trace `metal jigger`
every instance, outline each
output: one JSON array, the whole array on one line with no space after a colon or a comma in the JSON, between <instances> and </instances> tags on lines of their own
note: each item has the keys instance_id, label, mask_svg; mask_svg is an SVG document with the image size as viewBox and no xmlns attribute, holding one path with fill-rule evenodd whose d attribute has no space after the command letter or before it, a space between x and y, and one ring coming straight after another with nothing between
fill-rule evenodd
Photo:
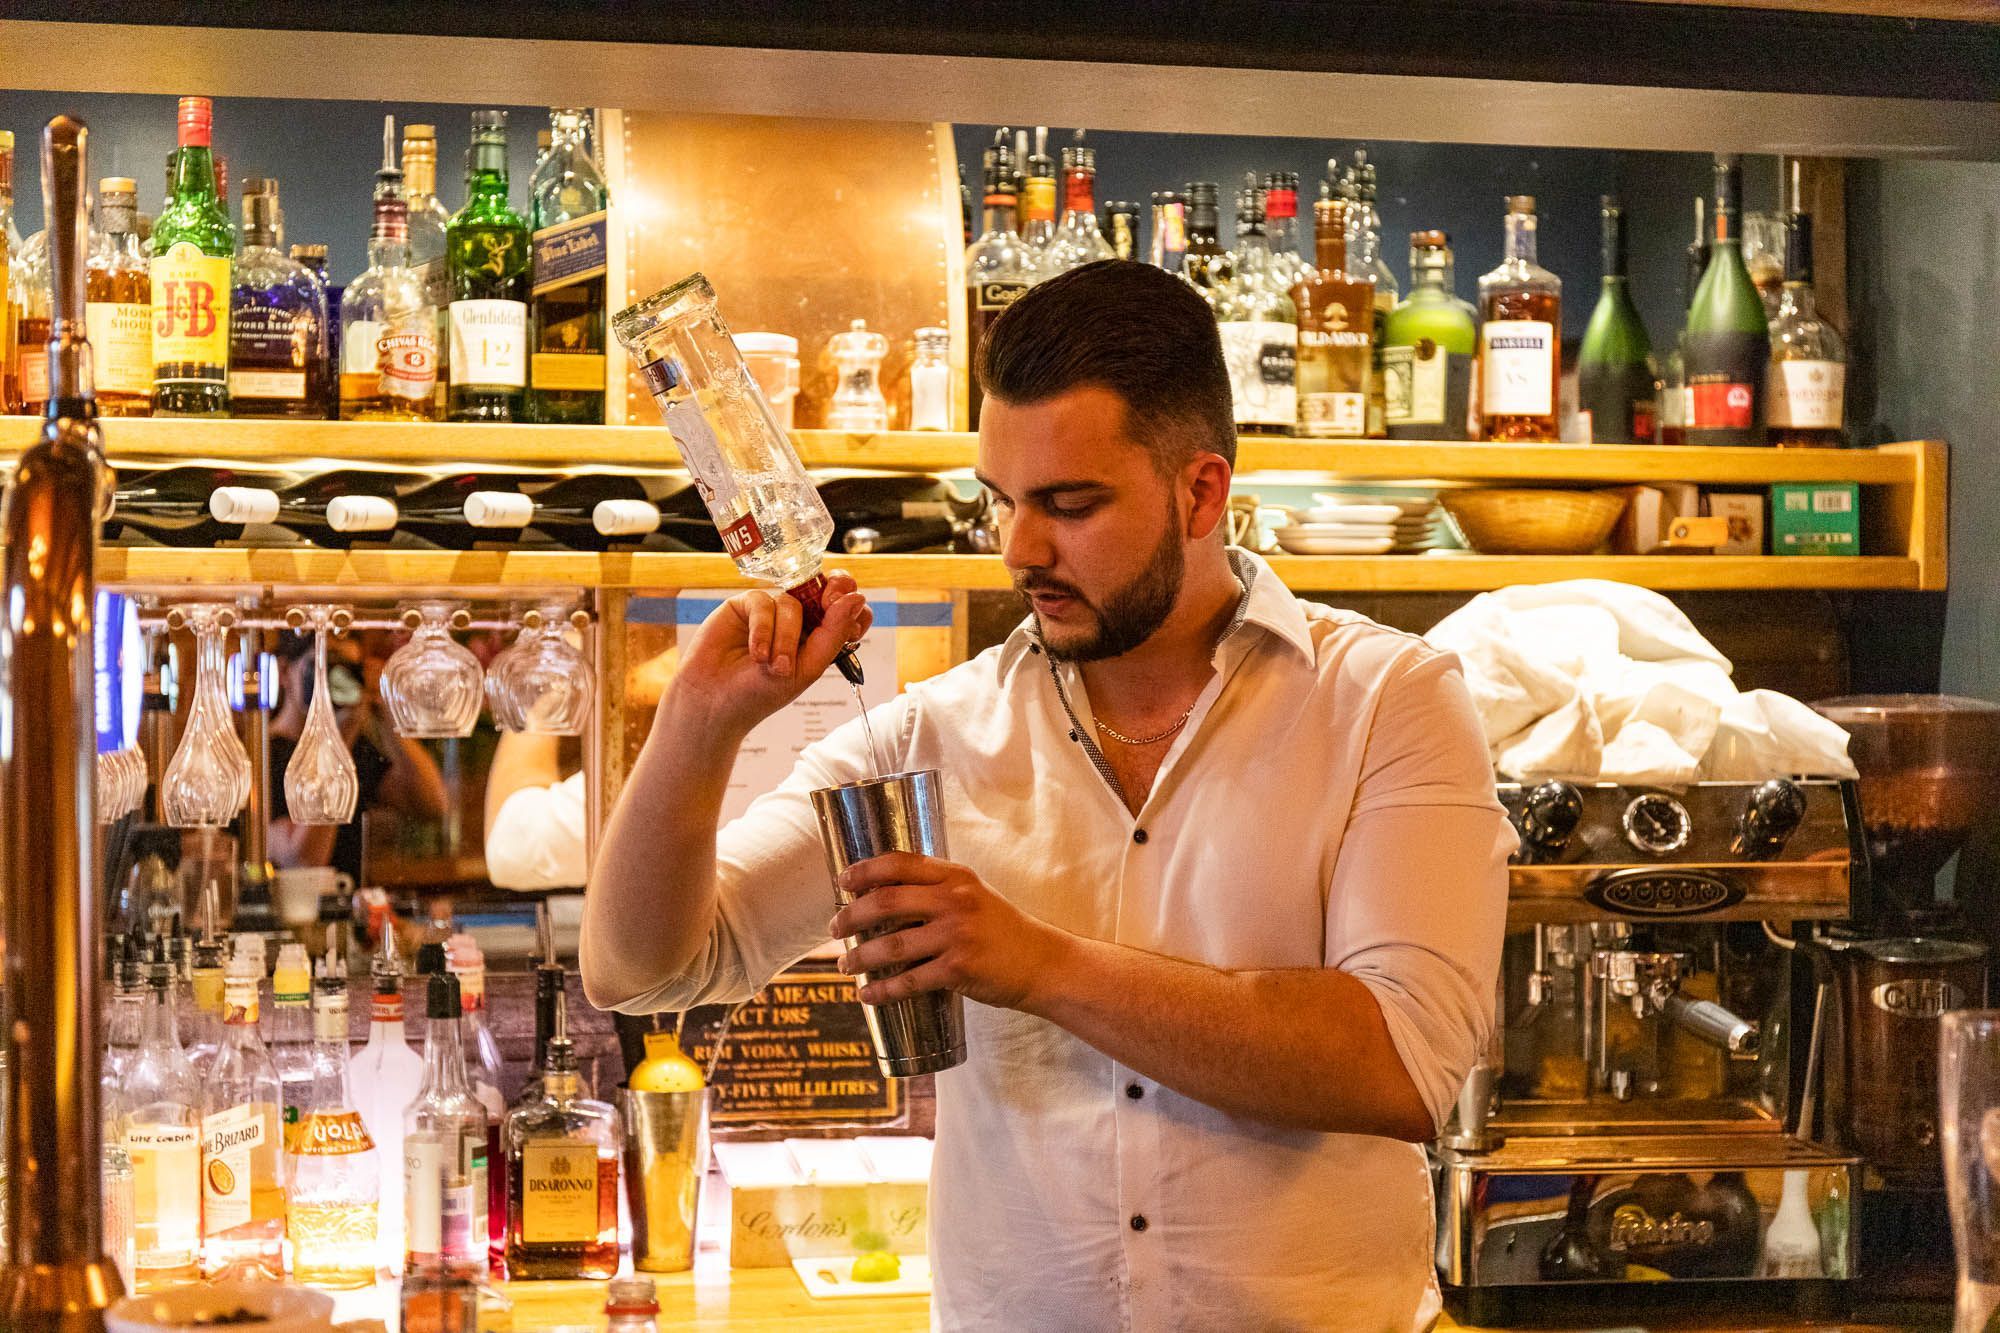
<instances>
[{"instance_id":1,"label":"metal jigger","mask_svg":"<svg viewBox=\"0 0 2000 1333\"><path fill-rule=\"evenodd\" d=\"M844 907L854 896L838 889L838 876L851 865L897 850L933 857L947 856L937 770L923 770L817 790L811 794L838 900ZM950 1069L964 1061L967 1053L962 996L950 991L930 991L882 1005L863 1005L880 1070L889 1077L906 1077ZM859 985L898 974L907 965L898 965L855 977ZM849 950L862 941L856 937L845 940Z\"/></svg>"},{"instance_id":2,"label":"metal jigger","mask_svg":"<svg viewBox=\"0 0 2000 1333\"><path fill-rule=\"evenodd\" d=\"M633 1267L644 1272L683 1272L693 1267L698 1205L709 1149L708 1124L710 1089L681 1092L643 1092L620 1086L617 1095L625 1133L624 1168L632 1228Z\"/></svg>"}]
</instances>

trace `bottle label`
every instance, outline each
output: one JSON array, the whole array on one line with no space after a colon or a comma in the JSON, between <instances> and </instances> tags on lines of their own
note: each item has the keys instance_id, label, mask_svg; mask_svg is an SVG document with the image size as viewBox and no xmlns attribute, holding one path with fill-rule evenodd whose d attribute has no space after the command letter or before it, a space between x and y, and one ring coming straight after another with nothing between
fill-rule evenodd
<instances>
[{"instance_id":1,"label":"bottle label","mask_svg":"<svg viewBox=\"0 0 2000 1333\"><path fill-rule=\"evenodd\" d=\"M1553 414L1554 371L1556 351L1554 325L1546 321L1496 320L1486 322L1481 329L1482 361L1482 410L1486 416L1548 416Z\"/></svg>"},{"instance_id":2,"label":"bottle label","mask_svg":"<svg viewBox=\"0 0 2000 1333\"><path fill-rule=\"evenodd\" d=\"M606 358L602 353L536 351L531 358L532 383L538 390L604 392L606 383Z\"/></svg>"},{"instance_id":3,"label":"bottle label","mask_svg":"<svg viewBox=\"0 0 2000 1333\"><path fill-rule=\"evenodd\" d=\"M692 396L685 396L666 407L663 414L680 454L709 510L724 528L741 520L735 509L740 491L713 429ZM751 533L754 538L740 553L746 554L762 544L761 533ZM664 364L656 361L648 370ZM735 547L731 547L732 554L739 554Z\"/></svg>"},{"instance_id":4,"label":"bottle label","mask_svg":"<svg viewBox=\"0 0 2000 1333\"><path fill-rule=\"evenodd\" d=\"M1028 283L1016 280L986 280L975 283L971 289L973 307L976 311L997 312L1005 309L1027 291Z\"/></svg>"},{"instance_id":5,"label":"bottle label","mask_svg":"<svg viewBox=\"0 0 2000 1333\"><path fill-rule=\"evenodd\" d=\"M37 408L46 403L49 393L49 361L46 341L21 344L19 360L23 404L31 408Z\"/></svg>"},{"instance_id":6,"label":"bottle label","mask_svg":"<svg viewBox=\"0 0 2000 1333\"><path fill-rule=\"evenodd\" d=\"M1705 379L1689 384L1690 414L1687 425L1692 429L1747 429L1755 424L1755 389L1750 383Z\"/></svg>"},{"instance_id":7,"label":"bottle label","mask_svg":"<svg viewBox=\"0 0 2000 1333\"><path fill-rule=\"evenodd\" d=\"M248 306L232 310L229 340L230 354L229 387L232 398L303 400L306 393L306 366L309 347L317 348L319 341L318 323L290 312L264 306Z\"/></svg>"},{"instance_id":8,"label":"bottle label","mask_svg":"<svg viewBox=\"0 0 2000 1333\"><path fill-rule=\"evenodd\" d=\"M445 1131L410 1135L405 1141L404 1156L405 1184L406 1258L411 1268L445 1262L468 1264L483 1258L489 1240L477 1223L483 1219L486 1172L484 1133Z\"/></svg>"},{"instance_id":9,"label":"bottle label","mask_svg":"<svg viewBox=\"0 0 2000 1333\"><path fill-rule=\"evenodd\" d=\"M275 1117L275 1107L241 1104L205 1118L202 1126L203 1148L202 1186L204 1234L217 1235L249 1222L252 1216L252 1152L266 1143L266 1121Z\"/></svg>"},{"instance_id":10,"label":"bottle label","mask_svg":"<svg viewBox=\"0 0 2000 1333\"><path fill-rule=\"evenodd\" d=\"M436 386L437 369L434 324L427 312L417 319L388 324L378 321L353 320L346 326L341 357L343 396L352 400L386 396L420 402L432 399Z\"/></svg>"},{"instance_id":11,"label":"bottle label","mask_svg":"<svg viewBox=\"0 0 2000 1333\"><path fill-rule=\"evenodd\" d=\"M599 1237L598 1163L594 1145L570 1140L528 1142L521 1148L522 1190L522 1234L524 1243L594 1243Z\"/></svg>"},{"instance_id":12,"label":"bottle label","mask_svg":"<svg viewBox=\"0 0 2000 1333\"><path fill-rule=\"evenodd\" d=\"M527 357L527 306L524 302L493 299L456 300L450 304L452 384L475 390L520 389L526 387Z\"/></svg>"},{"instance_id":13,"label":"bottle label","mask_svg":"<svg viewBox=\"0 0 2000 1333\"><path fill-rule=\"evenodd\" d=\"M92 302L86 305L86 331L92 345L95 388L102 394L146 395L151 393L154 372L153 327L152 311L148 305L131 302Z\"/></svg>"},{"instance_id":14,"label":"bottle label","mask_svg":"<svg viewBox=\"0 0 2000 1333\"><path fill-rule=\"evenodd\" d=\"M1447 422L1453 420L1452 403L1460 405L1456 415L1462 422L1464 403L1469 390L1470 356L1446 352L1433 340L1425 337L1414 344L1382 347L1379 367L1383 377L1385 423L1390 428L1434 427L1440 434Z\"/></svg>"},{"instance_id":15,"label":"bottle label","mask_svg":"<svg viewBox=\"0 0 2000 1333\"><path fill-rule=\"evenodd\" d=\"M1239 425L1265 425L1291 427L1297 419L1296 370L1298 337L1296 325L1277 321L1223 321L1218 326L1233 393L1235 422Z\"/></svg>"},{"instance_id":16,"label":"bottle label","mask_svg":"<svg viewBox=\"0 0 2000 1333\"><path fill-rule=\"evenodd\" d=\"M532 295L537 296L556 289L581 283L606 274L608 270L608 211L600 211L536 231L532 235L533 263Z\"/></svg>"},{"instance_id":17,"label":"bottle label","mask_svg":"<svg viewBox=\"0 0 2000 1333\"><path fill-rule=\"evenodd\" d=\"M1810 360L1786 360L1771 362L1767 380L1769 426L1787 428L1837 430L1844 424L1844 364L1837 362Z\"/></svg>"},{"instance_id":18,"label":"bottle label","mask_svg":"<svg viewBox=\"0 0 2000 1333\"><path fill-rule=\"evenodd\" d=\"M292 1150L296 1155L321 1157L354 1155L374 1150L374 1143L356 1110L309 1112L299 1124Z\"/></svg>"},{"instance_id":19,"label":"bottle label","mask_svg":"<svg viewBox=\"0 0 2000 1333\"><path fill-rule=\"evenodd\" d=\"M316 1040L325 1041L346 1040L349 1029L349 1018L344 999L337 1008L323 1003L315 1006L313 1012L313 1031Z\"/></svg>"},{"instance_id":20,"label":"bottle label","mask_svg":"<svg viewBox=\"0 0 2000 1333\"><path fill-rule=\"evenodd\" d=\"M201 1136L194 1127L150 1124L128 1124L123 1141L132 1163L134 1186L134 1217L141 1223L140 1234L151 1234L154 1245L137 1251L136 1264L141 1269L182 1267L196 1260L200 1242L201 1162Z\"/></svg>"},{"instance_id":21,"label":"bottle label","mask_svg":"<svg viewBox=\"0 0 2000 1333\"><path fill-rule=\"evenodd\" d=\"M212 384L224 382L230 347L230 314L228 304L231 279L231 259L206 255L190 241L177 241L164 255L155 253L151 261L154 376L159 383Z\"/></svg>"},{"instance_id":22,"label":"bottle label","mask_svg":"<svg viewBox=\"0 0 2000 1333\"><path fill-rule=\"evenodd\" d=\"M1299 395L1299 422L1307 434L1321 436L1360 437L1365 433L1367 397L1365 392L1318 392Z\"/></svg>"}]
</instances>

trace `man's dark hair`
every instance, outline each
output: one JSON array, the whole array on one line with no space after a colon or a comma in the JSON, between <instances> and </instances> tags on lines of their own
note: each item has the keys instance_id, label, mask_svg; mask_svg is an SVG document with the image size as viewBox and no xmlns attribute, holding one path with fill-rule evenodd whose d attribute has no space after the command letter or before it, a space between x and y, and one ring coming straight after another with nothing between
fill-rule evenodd
<instances>
[{"instance_id":1,"label":"man's dark hair","mask_svg":"<svg viewBox=\"0 0 2000 1333\"><path fill-rule=\"evenodd\" d=\"M1107 259L1082 266L1032 287L994 322L978 354L976 372L985 393L1015 405L1032 405L1081 386L1097 386L1113 392L1125 403L1131 436L1150 452L1163 474L1171 473L1200 451L1215 452L1235 466L1236 443L1231 389L1214 315L1205 301L1185 282L1146 263Z\"/></svg>"}]
</instances>

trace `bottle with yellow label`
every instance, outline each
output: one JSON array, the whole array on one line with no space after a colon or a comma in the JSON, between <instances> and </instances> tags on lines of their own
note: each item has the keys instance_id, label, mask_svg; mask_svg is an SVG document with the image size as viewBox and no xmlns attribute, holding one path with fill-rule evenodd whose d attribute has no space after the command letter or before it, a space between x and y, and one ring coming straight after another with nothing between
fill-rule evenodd
<instances>
[{"instance_id":1,"label":"bottle with yellow label","mask_svg":"<svg viewBox=\"0 0 2000 1333\"><path fill-rule=\"evenodd\" d=\"M156 949L147 974L148 994L141 1045L128 1064L119 1092L121 1109L119 1138L131 1161L134 1177L135 1286L141 1294L197 1278L201 1238L200 1095L196 1078L180 1046L172 990L175 969L163 949Z\"/></svg>"},{"instance_id":2,"label":"bottle with yellow label","mask_svg":"<svg viewBox=\"0 0 2000 1333\"><path fill-rule=\"evenodd\" d=\"M258 1034L260 968L253 954L240 951L227 965L224 1004L224 1038L212 1062L204 1090L202 1132L203 1186L203 1271L205 1276L278 1280L284 1276L283 1247L286 1220L281 1133L282 1093L278 1074Z\"/></svg>"},{"instance_id":3,"label":"bottle with yellow label","mask_svg":"<svg viewBox=\"0 0 2000 1333\"><path fill-rule=\"evenodd\" d=\"M376 1149L348 1092L349 1035L347 986L344 968L335 957L325 964L315 984L313 1079L305 1107L286 1135L289 1202L288 1226L294 1279L308 1285L337 1290L371 1286L377 1274L377 1209L381 1177Z\"/></svg>"},{"instance_id":4,"label":"bottle with yellow label","mask_svg":"<svg viewBox=\"0 0 2000 1333\"><path fill-rule=\"evenodd\" d=\"M636 1092L671 1093L698 1091L706 1085L700 1066L684 1052L672 1030L648 1031L644 1036L646 1055L630 1072L627 1085Z\"/></svg>"},{"instance_id":5,"label":"bottle with yellow label","mask_svg":"<svg viewBox=\"0 0 2000 1333\"><path fill-rule=\"evenodd\" d=\"M506 1265L510 1279L563 1279L608 1280L620 1267L618 1196L622 1133L616 1109L583 1095L575 1050L566 1032L566 1006L559 991L539 1088L530 1091L508 1115L501 1136L507 1161L508 1201Z\"/></svg>"},{"instance_id":6,"label":"bottle with yellow label","mask_svg":"<svg viewBox=\"0 0 2000 1333\"><path fill-rule=\"evenodd\" d=\"M156 415L217 417L228 415L229 326L235 230L217 187L216 165L211 150L213 107L209 98L183 96L178 103L179 149L174 158L170 199L152 229L151 290L154 372L153 405Z\"/></svg>"}]
</instances>

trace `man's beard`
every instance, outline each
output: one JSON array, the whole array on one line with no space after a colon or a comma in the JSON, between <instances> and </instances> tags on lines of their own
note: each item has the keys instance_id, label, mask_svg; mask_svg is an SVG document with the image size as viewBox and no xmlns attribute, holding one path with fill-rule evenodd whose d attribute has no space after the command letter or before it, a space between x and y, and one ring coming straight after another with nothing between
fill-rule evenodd
<instances>
[{"instance_id":1,"label":"man's beard","mask_svg":"<svg viewBox=\"0 0 2000 1333\"><path fill-rule=\"evenodd\" d=\"M1055 661L1088 662L1118 657L1141 646L1161 627L1176 605L1184 579L1185 554L1179 529L1170 510L1158 543L1145 568L1131 582L1107 595L1101 606L1087 598L1076 586L1028 573L1016 576L1016 587L1033 614L1029 592L1042 591L1070 597L1095 616L1096 630L1073 642L1059 643L1050 636L1047 625L1042 626L1044 648Z\"/></svg>"}]
</instances>

